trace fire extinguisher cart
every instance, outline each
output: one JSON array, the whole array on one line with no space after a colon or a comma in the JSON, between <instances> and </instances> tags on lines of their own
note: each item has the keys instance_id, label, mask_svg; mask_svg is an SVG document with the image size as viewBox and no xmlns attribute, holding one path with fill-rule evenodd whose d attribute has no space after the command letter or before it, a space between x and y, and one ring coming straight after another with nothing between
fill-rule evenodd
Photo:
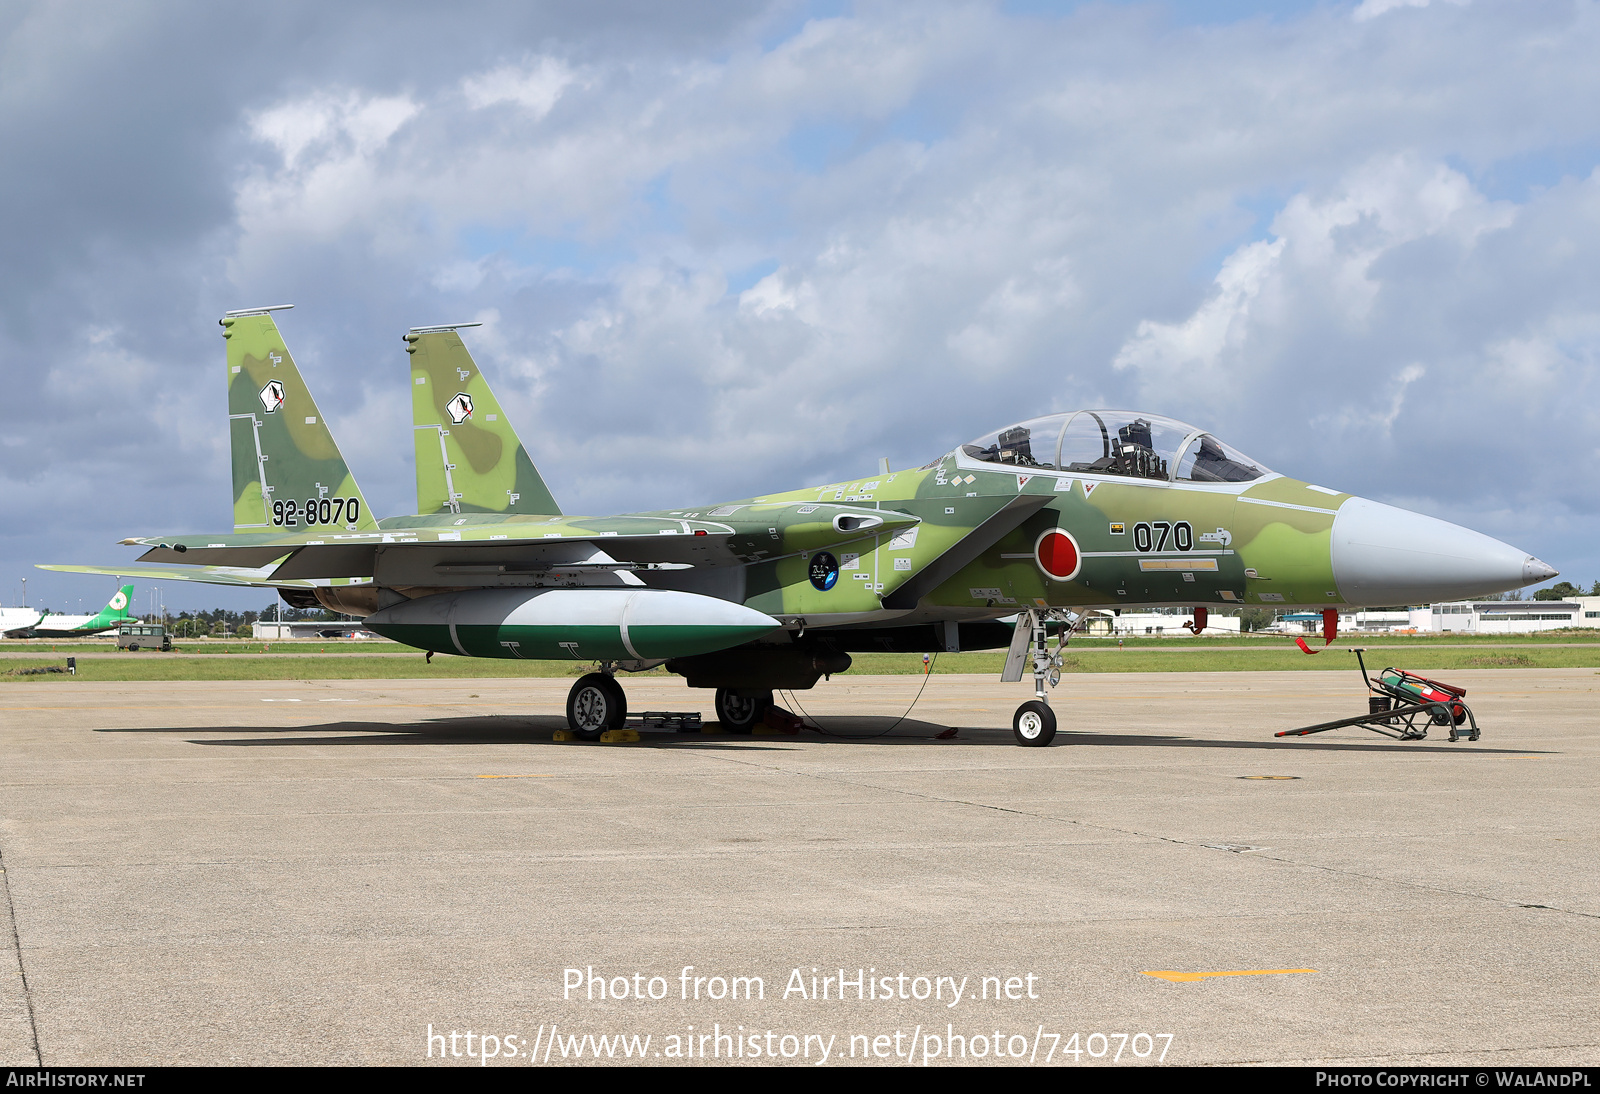
<instances>
[{"instance_id":1,"label":"fire extinguisher cart","mask_svg":"<svg viewBox=\"0 0 1600 1094\"><path fill-rule=\"evenodd\" d=\"M1390 667L1383 670L1375 679L1368 675L1362 656L1366 648L1352 648L1368 692L1369 711L1363 715L1275 733L1277 737L1302 736L1348 726L1358 726L1401 740L1425 739L1429 725L1449 727L1448 739L1454 743L1464 736L1471 741L1479 740L1480 732L1471 710L1462 700L1466 693L1464 689Z\"/></svg>"}]
</instances>

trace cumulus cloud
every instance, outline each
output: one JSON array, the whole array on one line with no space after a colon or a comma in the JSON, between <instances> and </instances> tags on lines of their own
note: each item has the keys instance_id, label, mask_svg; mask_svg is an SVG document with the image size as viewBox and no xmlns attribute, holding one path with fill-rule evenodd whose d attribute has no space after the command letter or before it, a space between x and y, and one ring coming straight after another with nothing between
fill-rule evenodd
<instances>
[{"instance_id":1,"label":"cumulus cloud","mask_svg":"<svg viewBox=\"0 0 1600 1094\"><path fill-rule=\"evenodd\" d=\"M1459 171L1400 155L1357 166L1322 194L1297 193L1272 220L1272 239L1247 242L1224 259L1209 297L1181 322L1142 321L1113 364L1135 375L1142 398L1183 399L1214 414L1226 414L1229 404L1249 406L1251 389L1281 394L1284 382L1336 403L1352 397L1345 385L1358 378L1395 339L1388 312L1379 313L1385 282L1379 271L1384 260L1423 245L1442 248L1459 263L1473 258L1480 236L1512 226L1518 212L1512 202L1489 202ZM1314 332L1322 346L1347 345L1351 359L1338 369L1338 385L1297 374L1306 334ZM1377 415L1345 409L1334 417L1349 421L1373 419L1392 425L1399 410ZM1408 364L1405 385L1421 376Z\"/></svg>"},{"instance_id":2,"label":"cumulus cloud","mask_svg":"<svg viewBox=\"0 0 1600 1094\"><path fill-rule=\"evenodd\" d=\"M546 56L518 65L503 65L485 73L469 76L462 81L462 91L469 105L476 110L503 103L514 104L541 120L555 105L565 90L577 78L573 69L561 59Z\"/></svg>"},{"instance_id":3,"label":"cumulus cloud","mask_svg":"<svg viewBox=\"0 0 1600 1094\"><path fill-rule=\"evenodd\" d=\"M404 123L417 114L420 105L405 96L364 96L351 92L339 95L323 91L258 112L247 118L251 133L259 140L276 148L282 155L286 166L292 170L303 153L310 147L338 143L345 145L354 155L369 155L384 145Z\"/></svg>"},{"instance_id":4,"label":"cumulus cloud","mask_svg":"<svg viewBox=\"0 0 1600 1094\"><path fill-rule=\"evenodd\" d=\"M1358 22L1372 19L1398 8L1427 8L1432 0L1362 0L1353 13L1353 19ZM1469 0L1442 0L1442 2L1465 4Z\"/></svg>"}]
</instances>

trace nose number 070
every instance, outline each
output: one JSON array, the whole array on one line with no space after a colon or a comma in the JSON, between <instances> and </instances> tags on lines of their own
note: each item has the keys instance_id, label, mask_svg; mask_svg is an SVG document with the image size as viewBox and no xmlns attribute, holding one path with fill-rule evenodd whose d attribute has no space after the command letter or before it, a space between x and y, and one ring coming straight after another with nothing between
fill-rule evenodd
<instances>
[{"instance_id":1,"label":"nose number 070","mask_svg":"<svg viewBox=\"0 0 1600 1094\"><path fill-rule=\"evenodd\" d=\"M1173 549L1182 552L1193 550L1193 533L1191 524L1186 521L1176 522L1155 521L1135 523L1133 531L1135 549L1140 552L1163 552L1168 550L1169 539Z\"/></svg>"}]
</instances>

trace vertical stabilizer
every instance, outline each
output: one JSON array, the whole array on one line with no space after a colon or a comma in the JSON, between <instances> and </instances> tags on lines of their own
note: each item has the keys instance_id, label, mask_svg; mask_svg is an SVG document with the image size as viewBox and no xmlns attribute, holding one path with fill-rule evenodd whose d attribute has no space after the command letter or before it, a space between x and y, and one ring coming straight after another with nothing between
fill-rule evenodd
<instances>
[{"instance_id":1,"label":"vertical stabilizer","mask_svg":"<svg viewBox=\"0 0 1600 1094\"><path fill-rule=\"evenodd\" d=\"M230 435L233 475L235 532L268 532L324 528L351 531L376 531L377 523L352 476L271 315L284 305L227 313L221 321L227 346Z\"/></svg>"},{"instance_id":2,"label":"vertical stabilizer","mask_svg":"<svg viewBox=\"0 0 1600 1094\"><path fill-rule=\"evenodd\" d=\"M418 514L481 513L561 515L559 507L453 326L414 328L404 337L411 361Z\"/></svg>"},{"instance_id":3,"label":"vertical stabilizer","mask_svg":"<svg viewBox=\"0 0 1600 1094\"><path fill-rule=\"evenodd\" d=\"M132 618L128 611L134 586L130 584L122 585L101 611L81 624L79 628L84 630L105 629L119 624Z\"/></svg>"}]
</instances>

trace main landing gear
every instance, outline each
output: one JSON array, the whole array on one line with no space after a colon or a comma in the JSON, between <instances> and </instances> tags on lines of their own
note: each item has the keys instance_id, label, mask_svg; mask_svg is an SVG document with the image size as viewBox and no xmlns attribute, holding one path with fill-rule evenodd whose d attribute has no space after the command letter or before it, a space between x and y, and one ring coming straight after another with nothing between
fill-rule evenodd
<instances>
[{"instance_id":1,"label":"main landing gear","mask_svg":"<svg viewBox=\"0 0 1600 1094\"><path fill-rule=\"evenodd\" d=\"M567 715L570 729L580 740L595 741L606 731L623 728L627 713L627 701L622 686L608 672L593 672L580 677L572 687L567 700Z\"/></svg>"},{"instance_id":2,"label":"main landing gear","mask_svg":"<svg viewBox=\"0 0 1600 1094\"><path fill-rule=\"evenodd\" d=\"M762 722L768 710L774 704L771 690L739 690L720 688L716 690L714 706L717 719L726 731L733 734L747 735L753 733L755 726Z\"/></svg>"},{"instance_id":3,"label":"main landing gear","mask_svg":"<svg viewBox=\"0 0 1600 1094\"><path fill-rule=\"evenodd\" d=\"M1002 682L1021 681L1025 663L1030 662L1035 684L1036 699L1019 705L1013 717L1013 731L1017 744L1029 747L1045 747L1053 741L1057 727L1056 717L1049 704L1045 684L1053 688L1059 683L1062 663L1061 653L1079 617L1078 613L1057 609L1026 609L1019 614L1002 678ZM1047 625L1050 621L1063 624L1058 631L1057 645L1054 651L1049 650Z\"/></svg>"},{"instance_id":4,"label":"main landing gear","mask_svg":"<svg viewBox=\"0 0 1600 1094\"><path fill-rule=\"evenodd\" d=\"M625 692L613 675L617 666L613 663L603 663L599 671L586 674L575 682L569 693L566 710L570 729L579 740L596 741L607 731L625 728L628 713ZM715 695L716 717L726 731L732 734L750 735L774 704L771 690L757 690L720 688ZM656 725L663 719L680 719L688 716L646 713L642 716L647 724ZM699 728L698 714L692 723L683 723L693 729Z\"/></svg>"}]
</instances>

